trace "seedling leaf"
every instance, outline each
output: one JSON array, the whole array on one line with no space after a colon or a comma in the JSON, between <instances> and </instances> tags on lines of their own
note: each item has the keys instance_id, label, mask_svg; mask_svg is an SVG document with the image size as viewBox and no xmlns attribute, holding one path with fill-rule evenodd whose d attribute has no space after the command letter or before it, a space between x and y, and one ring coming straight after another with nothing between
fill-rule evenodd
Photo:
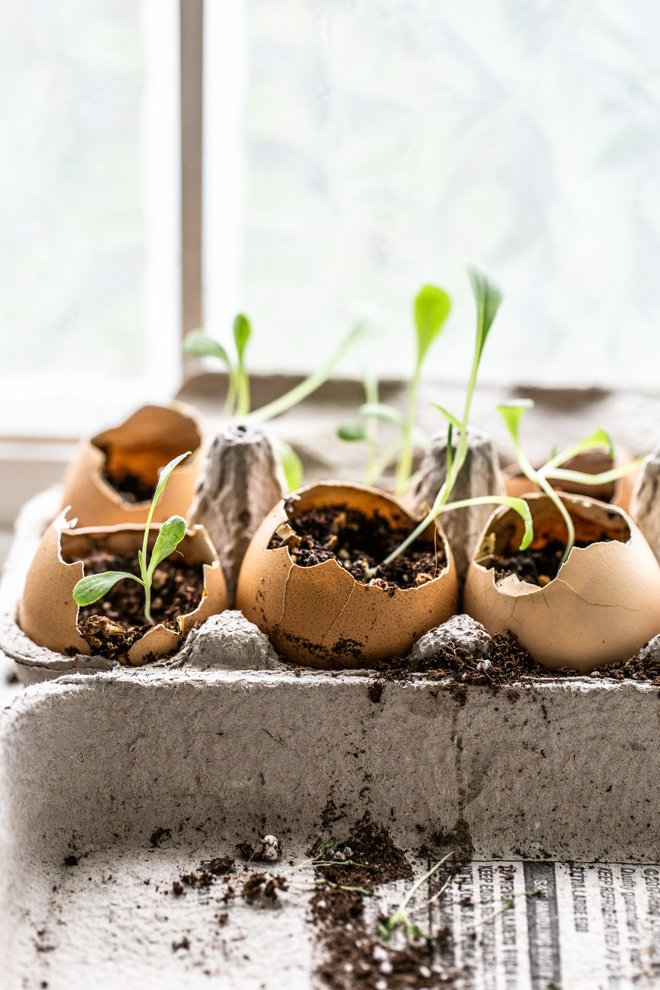
<instances>
[{"instance_id":1,"label":"seedling leaf","mask_svg":"<svg viewBox=\"0 0 660 990\"><path fill-rule=\"evenodd\" d=\"M158 483L155 490L152 503L152 509L155 509L156 504L169 477L177 466L188 456L191 454L191 451L187 451L171 460L165 467L161 469ZM153 517L153 510L149 515Z\"/></svg>"},{"instance_id":2,"label":"seedling leaf","mask_svg":"<svg viewBox=\"0 0 660 990\"><path fill-rule=\"evenodd\" d=\"M73 590L73 599L80 608L94 603L100 599L120 581L126 579L130 579L142 584L138 577L128 572L118 571L109 571L104 573L92 574L84 577L77 582Z\"/></svg>"},{"instance_id":3,"label":"seedling leaf","mask_svg":"<svg viewBox=\"0 0 660 990\"><path fill-rule=\"evenodd\" d=\"M608 432L602 428L597 428L591 435L554 454L542 468L544 474L549 477L553 468L562 466L569 460L581 453L596 448L604 449L613 462L615 458L614 444Z\"/></svg>"},{"instance_id":4,"label":"seedling leaf","mask_svg":"<svg viewBox=\"0 0 660 990\"><path fill-rule=\"evenodd\" d=\"M363 441L367 439L367 431L364 423L352 422L348 422L340 425L337 429L337 435L342 441L351 442Z\"/></svg>"},{"instance_id":5,"label":"seedling leaf","mask_svg":"<svg viewBox=\"0 0 660 990\"><path fill-rule=\"evenodd\" d=\"M502 300L502 293L477 266L471 265L468 268L468 274L477 307L477 336L476 351L477 361L479 361L490 330Z\"/></svg>"},{"instance_id":6,"label":"seedling leaf","mask_svg":"<svg viewBox=\"0 0 660 990\"><path fill-rule=\"evenodd\" d=\"M511 437L515 447L518 448L520 443L520 423L524 414L534 406L533 401L528 399L519 399L497 405L497 409Z\"/></svg>"},{"instance_id":7,"label":"seedling leaf","mask_svg":"<svg viewBox=\"0 0 660 990\"><path fill-rule=\"evenodd\" d=\"M417 367L421 365L429 348L441 330L451 310L451 298L442 288L432 285L425 285L418 292L414 301L414 319L417 336Z\"/></svg>"},{"instance_id":8,"label":"seedling leaf","mask_svg":"<svg viewBox=\"0 0 660 990\"><path fill-rule=\"evenodd\" d=\"M304 474L303 464L300 458L293 448L285 441L279 437L273 437L272 440L275 451L281 467L288 490L293 491L297 489L302 485Z\"/></svg>"},{"instance_id":9,"label":"seedling leaf","mask_svg":"<svg viewBox=\"0 0 660 990\"><path fill-rule=\"evenodd\" d=\"M152 577L156 567L172 553L183 539L186 531L186 523L182 517L175 515L162 524L155 542L150 558L148 570L149 577Z\"/></svg>"},{"instance_id":10,"label":"seedling leaf","mask_svg":"<svg viewBox=\"0 0 660 990\"><path fill-rule=\"evenodd\" d=\"M433 518L448 511L476 505L504 505L514 510L522 519L524 526L524 533L519 547L521 551L527 549L533 540L533 521L529 505L524 499L510 496L489 495L476 497L445 504L441 508L441 512L436 512Z\"/></svg>"},{"instance_id":11,"label":"seedling leaf","mask_svg":"<svg viewBox=\"0 0 660 990\"><path fill-rule=\"evenodd\" d=\"M191 330L185 337L183 347L186 354L204 357L214 357L220 359L227 369L231 371L231 362L228 354L226 350L220 343L200 329Z\"/></svg>"},{"instance_id":12,"label":"seedling leaf","mask_svg":"<svg viewBox=\"0 0 660 990\"><path fill-rule=\"evenodd\" d=\"M453 427L459 431L462 429L462 425L459 419L450 412L444 407L436 403L431 403L432 407L436 409L442 416L446 418L449 423Z\"/></svg>"},{"instance_id":13,"label":"seedling leaf","mask_svg":"<svg viewBox=\"0 0 660 990\"><path fill-rule=\"evenodd\" d=\"M237 355L239 360L239 364L243 364L245 351L251 337L251 324L249 319L243 314L239 314L234 318L233 331L234 339Z\"/></svg>"}]
</instances>

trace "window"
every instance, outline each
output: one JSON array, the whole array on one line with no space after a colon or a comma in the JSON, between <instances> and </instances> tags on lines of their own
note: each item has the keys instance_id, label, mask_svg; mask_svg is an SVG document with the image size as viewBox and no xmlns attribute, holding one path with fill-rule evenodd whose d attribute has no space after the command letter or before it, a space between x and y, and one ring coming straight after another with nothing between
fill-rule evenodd
<instances>
[{"instance_id":1,"label":"window","mask_svg":"<svg viewBox=\"0 0 660 990\"><path fill-rule=\"evenodd\" d=\"M178 207L178 4L170 0L7 0L0 5L0 90L4 107L0 120L1 241L0 254L0 433L7 435L86 433L146 397L165 398L176 385L179 373Z\"/></svg>"},{"instance_id":2,"label":"window","mask_svg":"<svg viewBox=\"0 0 660 990\"><path fill-rule=\"evenodd\" d=\"M0 435L71 435L92 430L133 404L170 395L180 378L181 262L190 263L190 248L180 224L181 182L179 132L200 109L193 99L179 116L179 22L204 9L204 323L213 332L227 333L233 313L245 308L255 323L254 367L262 371L307 371L358 316L369 315L383 336L372 356L381 375L400 375L410 355L410 298L422 281L438 281L451 290L456 306L432 371L438 377L463 379L473 315L464 262L478 260L505 289L505 306L483 368L483 380L655 387L660 348L655 319L660 249L659 15L651 4L609 1L588 5L572 0L550 5L479 0L467 5L421 0L112 0L6 0L0 4L1 155L0 328Z\"/></svg>"},{"instance_id":3,"label":"window","mask_svg":"<svg viewBox=\"0 0 660 990\"><path fill-rule=\"evenodd\" d=\"M265 369L305 369L317 359L319 342L338 337L358 313L371 313L383 332L383 345L373 352L383 375L402 373L402 347L409 355L410 298L422 281L438 281L452 291L456 308L434 366L438 377L464 376L473 310L463 269L466 261L479 260L505 289L505 306L483 368L484 381L656 386L660 347L656 319L660 264L660 70L657 8L642 2L530 4L524 0L439 3L435 0L228 0L206 3L206 303L208 325L227 331L231 313L241 306L252 315L260 347L253 357Z\"/></svg>"}]
</instances>

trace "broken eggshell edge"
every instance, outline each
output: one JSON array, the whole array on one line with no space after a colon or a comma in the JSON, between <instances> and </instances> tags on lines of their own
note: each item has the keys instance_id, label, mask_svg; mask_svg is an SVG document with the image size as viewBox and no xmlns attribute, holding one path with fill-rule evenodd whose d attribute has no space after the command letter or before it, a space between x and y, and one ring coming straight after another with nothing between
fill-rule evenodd
<instances>
[{"instance_id":1,"label":"broken eggshell edge","mask_svg":"<svg viewBox=\"0 0 660 990\"><path fill-rule=\"evenodd\" d=\"M584 673L628 658L660 631L660 566L638 528L621 508L583 497L563 494L562 499L571 513L578 537L595 539L598 530L621 538L595 542L584 548L574 548L554 579L542 588L509 576L497 582L494 570L480 563L485 541L495 535L497 550L515 550L522 536L522 523L516 513L507 508L495 510L481 535L480 550L469 566L465 591L465 610L493 635L512 632L537 662L554 669L565 667ZM543 532L565 541L565 530L556 509L545 494L525 495L532 512L536 534Z\"/></svg>"},{"instance_id":2,"label":"broken eggshell edge","mask_svg":"<svg viewBox=\"0 0 660 990\"><path fill-rule=\"evenodd\" d=\"M156 484L159 470L173 458L190 449L193 454L174 469L156 507L154 522L164 521L173 514L186 515L192 502L202 462L202 427L195 411L186 404L174 402L167 406L147 405L139 408L120 424L101 432L83 443L68 469L63 482L62 506L69 506L80 527L105 526L146 522L151 500L132 503L122 497L102 475L107 457L102 447L113 446L119 452L118 458L126 467Z\"/></svg>"},{"instance_id":3,"label":"broken eggshell edge","mask_svg":"<svg viewBox=\"0 0 660 990\"><path fill-rule=\"evenodd\" d=\"M68 563L64 557L83 557L90 548L102 544L110 551L137 555L143 539L144 526L132 525L72 529L65 510L45 532L28 572L17 616L18 624L24 633L37 644L58 653L90 655L92 650L77 628L78 607L73 599L73 588L84 575L84 563L79 559ZM200 605L193 611L178 617L179 633L159 623L147 631L128 651L128 662L136 666L145 663L149 656L167 656L178 648L184 635L211 615L225 610L228 606L228 594L223 572L214 549L203 527L195 526L187 531L176 552L181 552L186 562L203 564L204 592ZM154 524L150 529L150 548L154 542L160 526Z\"/></svg>"},{"instance_id":4,"label":"broken eggshell edge","mask_svg":"<svg viewBox=\"0 0 660 990\"><path fill-rule=\"evenodd\" d=\"M266 634L278 652L294 662L322 669L333 667L357 669L407 654L415 641L429 629L442 623L455 613L457 602L457 578L451 550L443 530L437 522L431 525L445 549L448 563L439 575L420 587L390 591L356 581L334 558L306 568L294 563L287 547L267 549L272 537L281 524L312 508L347 507L370 515L377 510L398 528L414 529L415 521L396 500L380 491L362 486L328 482L307 486L280 502L266 517L252 539L241 568L237 586L236 607Z\"/></svg>"}]
</instances>

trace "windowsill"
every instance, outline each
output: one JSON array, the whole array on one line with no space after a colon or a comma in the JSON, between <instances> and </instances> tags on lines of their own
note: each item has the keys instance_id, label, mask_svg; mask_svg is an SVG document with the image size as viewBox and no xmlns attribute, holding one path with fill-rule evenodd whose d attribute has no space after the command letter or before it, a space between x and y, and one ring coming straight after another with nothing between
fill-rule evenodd
<instances>
[{"instance_id":1,"label":"windowsill","mask_svg":"<svg viewBox=\"0 0 660 990\"><path fill-rule=\"evenodd\" d=\"M565 446L602 424L612 432L615 442L632 455L645 454L660 441L660 404L655 395L588 389L499 388L484 385L475 395L473 425L491 432L499 450L506 456L511 448L495 410L497 403L521 394L533 398L537 406L529 415L525 442L532 458L543 459L553 445ZM120 421L125 413L148 400L143 392L140 396L123 394L121 403L113 394L111 409L101 404L81 418L78 403L70 403L77 416L69 421L69 431L58 433L54 427L51 437L29 437L26 431L14 431L11 437L0 438L0 527L12 525L22 505L35 493L59 481L77 446L76 434L91 435L99 428ZM362 443L344 444L336 438L336 428L341 422L357 418L356 411L364 396L359 381L334 380L327 383L300 408L295 409L268 426L296 447L304 462L306 479L312 481L339 475L347 480L361 481L364 468L364 449ZM210 434L221 426L225 376L203 372L190 378L176 396L198 408ZM430 403L436 400L453 410L461 409L465 390L458 385L446 384L426 385L421 389L419 421L430 432L437 432L443 425ZM289 388L301 379L285 376L255 376L252 382L253 406L263 405ZM381 384L381 400L401 406L404 393L402 384L390 381Z\"/></svg>"}]
</instances>

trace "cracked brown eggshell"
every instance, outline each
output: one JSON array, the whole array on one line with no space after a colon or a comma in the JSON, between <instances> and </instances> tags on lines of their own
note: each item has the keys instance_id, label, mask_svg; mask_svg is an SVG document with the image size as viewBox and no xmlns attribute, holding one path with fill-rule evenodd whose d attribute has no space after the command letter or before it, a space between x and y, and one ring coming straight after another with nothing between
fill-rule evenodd
<instances>
[{"instance_id":1,"label":"cracked brown eggshell","mask_svg":"<svg viewBox=\"0 0 660 990\"><path fill-rule=\"evenodd\" d=\"M167 406L146 405L138 409L119 425L101 432L83 444L66 473L63 484L62 506L69 506L80 527L105 526L146 522L151 499L133 503L122 496L104 477L104 469L120 477L128 473L135 474L155 489L160 469L176 456L188 450L193 452L172 473L156 507L153 521L162 522L174 514L185 516L191 504L201 465L202 429L194 410L183 403L173 403Z\"/></svg>"},{"instance_id":2,"label":"cracked brown eggshell","mask_svg":"<svg viewBox=\"0 0 660 990\"><path fill-rule=\"evenodd\" d=\"M312 508L347 507L370 515L377 511L398 528L413 529L416 522L394 499L383 493L362 486L325 483L307 487L277 505L264 520L250 543L239 574L236 601L237 607L268 636L276 650L294 662L320 668L339 667L356 669L406 655L418 637L454 614L457 602L457 579L451 551L442 528L436 523L428 529L444 546L448 563L438 576L420 587L390 591L357 582L334 558L306 568L294 563L287 546L268 549L272 537L281 524Z\"/></svg>"},{"instance_id":3,"label":"cracked brown eggshell","mask_svg":"<svg viewBox=\"0 0 660 990\"><path fill-rule=\"evenodd\" d=\"M136 555L142 543L145 528L138 525L107 527L67 528L66 513L62 513L46 530L28 572L18 612L18 624L25 634L36 643L58 653L90 655L92 650L77 628L78 608L72 596L74 586L84 575L83 559L92 548L101 546L114 553ZM158 624L149 629L128 651L128 662L140 666L151 656L168 655L177 649L184 635L211 615L228 608L228 594L223 572L216 554L203 527L197 526L187 530L175 553L180 553L185 561L203 565L204 593L199 606L191 612L178 617L179 632ZM150 527L150 549L154 544L160 525Z\"/></svg>"},{"instance_id":4,"label":"cracked brown eggshell","mask_svg":"<svg viewBox=\"0 0 660 990\"><path fill-rule=\"evenodd\" d=\"M639 530L621 508L578 496L562 495L562 500L569 510L575 526L577 539L597 541L584 548L574 548L554 579L543 588L521 581L512 574L496 581L495 571L487 565L490 552L510 554L519 546L523 530L521 519L512 509L496 510L484 529L477 554L468 571L465 592L465 610L492 634L514 633L523 647L539 662L550 668L568 667L583 673L633 656L639 648L660 631L660 566ZM534 521L534 548L554 539L565 542L565 529L555 507L546 495L525 495ZM611 538L608 542L599 539L602 532Z\"/></svg>"}]
</instances>

